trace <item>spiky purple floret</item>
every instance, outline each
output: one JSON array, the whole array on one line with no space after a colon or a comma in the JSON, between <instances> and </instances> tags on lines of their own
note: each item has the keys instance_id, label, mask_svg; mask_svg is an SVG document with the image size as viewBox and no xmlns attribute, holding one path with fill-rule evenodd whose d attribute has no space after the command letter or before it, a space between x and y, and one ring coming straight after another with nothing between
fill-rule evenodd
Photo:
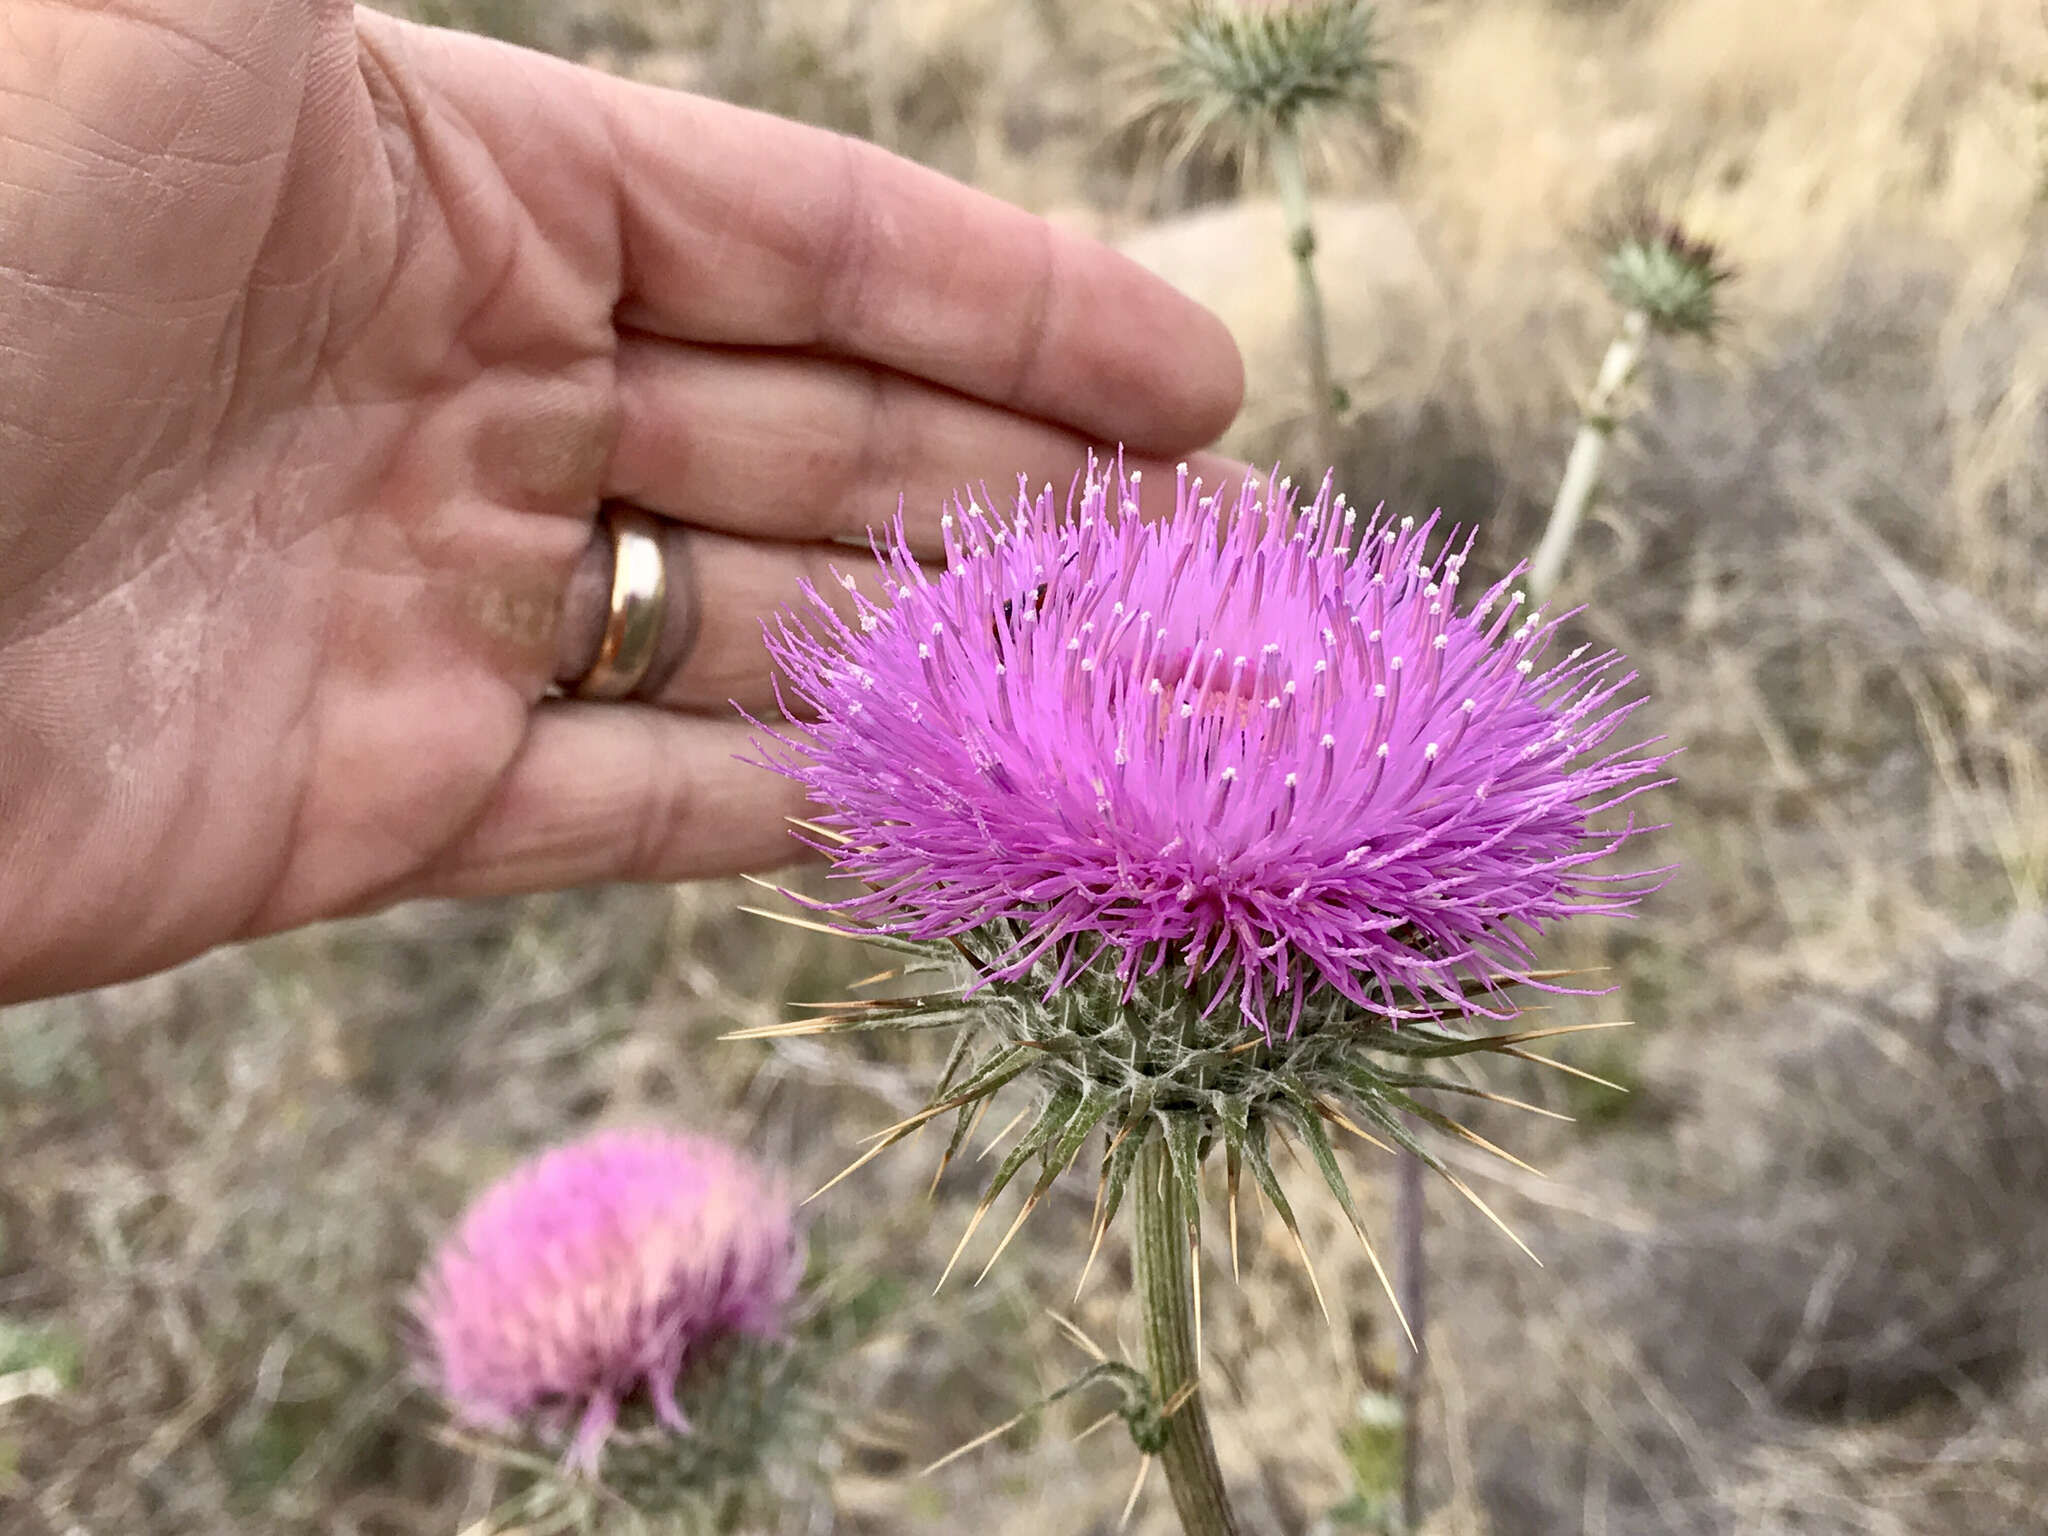
<instances>
[{"instance_id":1,"label":"spiky purple floret","mask_svg":"<svg viewBox=\"0 0 2048 1536\"><path fill-rule=\"evenodd\" d=\"M819 845L872 889L832 906L843 916L910 939L954 937L1001 918L1023 934L992 969L1012 981L1050 957L1056 985L1101 950L1129 988L1170 964L1209 975L1258 1022L1297 1016L1307 990L1324 985L1391 1019L1422 999L1464 1007L1465 985L1526 980L1532 935L1565 914L1621 911L1641 894L1641 878L1590 871L1639 829L1594 830L1594 818L1648 788L1664 756L1636 746L1596 756L1633 709L1617 656L1580 654L1537 670L1557 623L1528 616L1505 580L1462 615L1455 600L1470 541L1431 544L1437 520L1362 518L1328 487L1303 511L1285 482L1219 497L1182 473L1171 519L1141 521L1133 475L1093 466L1063 519L1049 488L1002 520L968 500L946 514L946 570L929 575L909 553L900 517L882 560L888 607L849 593L851 624L814 590L811 613L782 620L769 642L809 723L772 731L765 757L832 810L821 821L847 840Z\"/></svg>"},{"instance_id":2,"label":"spiky purple floret","mask_svg":"<svg viewBox=\"0 0 2048 1536\"><path fill-rule=\"evenodd\" d=\"M573 1425L568 1461L593 1471L623 1401L644 1389L659 1421L680 1432L688 1428L675 1400L676 1380L695 1351L728 1334L779 1337L803 1266L792 1204L779 1183L719 1141L650 1131L606 1131L529 1160L474 1201L423 1277L414 1303L425 1344L423 1365L433 1385L462 1417L496 1428Z\"/></svg>"}]
</instances>

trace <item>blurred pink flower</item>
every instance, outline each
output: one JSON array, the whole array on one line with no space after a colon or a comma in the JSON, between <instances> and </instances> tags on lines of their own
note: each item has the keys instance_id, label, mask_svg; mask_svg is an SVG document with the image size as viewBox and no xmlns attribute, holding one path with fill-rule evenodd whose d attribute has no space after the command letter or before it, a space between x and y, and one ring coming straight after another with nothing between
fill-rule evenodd
<instances>
[{"instance_id":1,"label":"blurred pink flower","mask_svg":"<svg viewBox=\"0 0 2048 1536\"><path fill-rule=\"evenodd\" d=\"M433 1385L461 1417L499 1429L575 1424L566 1460L579 1470L593 1471L623 1402L643 1387L658 1421L681 1433L689 1428L674 1398L678 1376L702 1347L728 1334L778 1336L803 1266L792 1204L779 1182L718 1140L642 1130L602 1132L524 1163L474 1201L423 1277L413 1304L424 1334L424 1364Z\"/></svg>"}]
</instances>

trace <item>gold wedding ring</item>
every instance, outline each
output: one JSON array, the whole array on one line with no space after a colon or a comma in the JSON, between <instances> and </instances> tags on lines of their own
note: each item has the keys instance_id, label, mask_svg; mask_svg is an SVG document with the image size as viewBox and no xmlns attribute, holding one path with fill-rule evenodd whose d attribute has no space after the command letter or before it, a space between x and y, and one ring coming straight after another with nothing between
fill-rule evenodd
<instances>
[{"instance_id":1,"label":"gold wedding ring","mask_svg":"<svg viewBox=\"0 0 2048 1536\"><path fill-rule=\"evenodd\" d=\"M577 699L617 700L629 697L644 679L656 653L667 605L668 583L659 524L652 516L631 508L607 507L601 517L613 552L613 570L607 619L596 661L572 691Z\"/></svg>"}]
</instances>

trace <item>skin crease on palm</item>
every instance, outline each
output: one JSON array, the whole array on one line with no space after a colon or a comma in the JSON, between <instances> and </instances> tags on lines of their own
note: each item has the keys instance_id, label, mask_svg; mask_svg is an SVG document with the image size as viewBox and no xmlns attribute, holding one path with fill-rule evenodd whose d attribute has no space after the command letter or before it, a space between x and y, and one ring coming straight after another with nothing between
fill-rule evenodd
<instances>
[{"instance_id":1,"label":"skin crease on palm","mask_svg":"<svg viewBox=\"0 0 2048 1536\"><path fill-rule=\"evenodd\" d=\"M1123 444L1158 487L1235 413L1241 364L1221 324L1115 255L869 147L739 109L616 81L558 61L322 0L0 0L0 1002L140 975L227 941L407 899L721 874L788 861L795 787L733 760L749 733L727 703L770 700L758 624L807 577L864 561L835 545L904 505L921 540L956 486L1069 479L1092 444ZM605 579L593 519L614 498L676 520L702 607L643 704L584 704L548 696L594 650Z\"/></svg>"}]
</instances>

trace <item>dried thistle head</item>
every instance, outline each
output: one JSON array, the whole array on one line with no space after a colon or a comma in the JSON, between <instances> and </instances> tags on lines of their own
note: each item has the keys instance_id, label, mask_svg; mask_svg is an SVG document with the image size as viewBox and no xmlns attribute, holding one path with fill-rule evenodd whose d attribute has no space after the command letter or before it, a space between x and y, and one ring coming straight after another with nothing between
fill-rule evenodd
<instances>
[{"instance_id":1,"label":"dried thistle head","mask_svg":"<svg viewBox=\"0 0 2048 1536\"><path fill-rule=\"evenodd\" d=\"M1298 1140L1356 1222L1328 1128L1411 1150L1458 1183L1409 1121L1478 1140L1428 1101L1429 1092L1493 1096L1434 1070L1452 1057L1525 1052L1536 1033L1468 1026L1514 1015L1508 986L1555 981L1533 970L1529 936L1568 914L1623 911L1640 887L1590 867L1636 831L1597 822L1657 777L1659 753L1605 747L1632 709L1616 657L1581 654L1538 667L1556 625L1527 614L1505 581L1461 611L1465 546L1438 540L1434 520L1363 518L1327 489L1303 510L1285 481L1220 497L1183 475L1172 517L1142 521L1133 477L1093 468L1071 508L1023 492L1008 519L967 503L946 519L948 569L927 574L899 536L883 560L889 607L853 595L851 623L822 599L770 639L806 722L762 730L763 756L829 807L809 837L865 889L825 908L830 925L908 956L907 973L943 979L917 998L847 1002L825 1017L748 1034L949 1028L954 1050L928 1107L876 1139L870 1158L933 1119L953 1117L952 1156L998 1093L1015 1083L1036 1096L974 1219L1033 1161L1040 1169L1011 1233L1092 1140L1101 1146L1097 1241L1116 1212L1143 1144L1160 1136L1193 1209L1199 1164L1220 1151L1233 1195L1244 1170L1293 1228L1269 1151L1275 1136Z\"/></svg>"},{"instance_id":2,"label":"dried thistle head","mask_svg":"<svg viewBox=\"0 0 2048 1536\"><path fill-rule=\"evenodd\" d=\"M1368 125L1379 117L1387 60L1380 41L1376 8L1364 0L1143 0L1137 9L1144 59L1137 111L1174 131L1183 152L1205 142L1242 154L1258 155L1277 135L1302 133L1319 126Z\"/></svg>"},{"instance_id":3,"label":"dried thistle head","mask_svg":"<svg viewBox=\"0 0 2048 1536\"><path fill-rule=\"evenodd\" d=\"M1735 274L1712 243L1691 234L1677 221L1649 210L1640 210L1615 223L1605 238L1605 278L1612 297L1626 309L1641 311L1658 333L1711 339L1723 319L1718 292Z\"/></svg>"}]
</instances>

